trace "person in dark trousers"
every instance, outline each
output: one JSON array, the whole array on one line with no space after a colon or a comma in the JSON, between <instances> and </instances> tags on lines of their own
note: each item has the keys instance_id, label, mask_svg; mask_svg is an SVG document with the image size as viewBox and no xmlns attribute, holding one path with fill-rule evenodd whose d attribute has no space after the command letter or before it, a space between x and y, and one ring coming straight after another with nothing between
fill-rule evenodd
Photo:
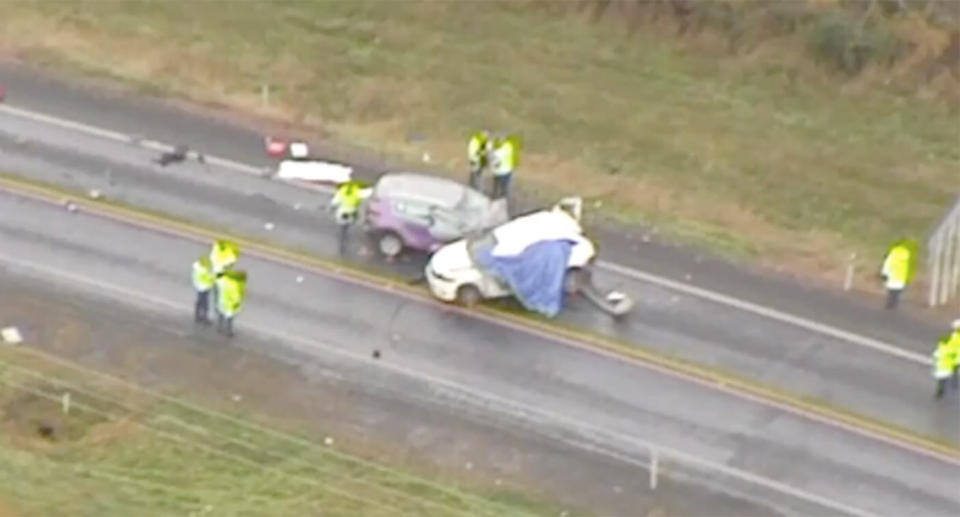
<instances>
[{"instance_id":1,"label":"person in dark trousers","mask_svg":"<svg viewBox=\"0 0 960 517\"><path fill-rule=\"evenodd\" d=\"M911 279L916 258L916 245L907 239L903 239L895 243L888 251L883 262L881 273L887 293L885 308L889 310L895 309L899 304L902 293Z\"/></svg>"},{"instance_id":2,"label":"person in dark trousers","mask_svg":"<svg viewBox=\"0 0 960 517\"><path fill-rule=\"evenodd\" d=\"M936 381L936 385L935 398L939 399L943 397L948 386L957 391L957 353L953 342L955 333L942 336L939 340L938 345L933 354L933 374Z\"/></svg>"},{"instance_id":3,"label":"person in dark trousers","mask_svg":"<svg viewBox=\"0 0 960 517\"><path fill-rule=\"evenodd\" d=\"M192 281L196 294L195 309L194 314L196 323L209 324L210 320L208 316L210 302L211 292L215 284L216 276L213 271L212 263L208 257L201 257L194 262L193 267Z\"/></svg>"}]
</instances>

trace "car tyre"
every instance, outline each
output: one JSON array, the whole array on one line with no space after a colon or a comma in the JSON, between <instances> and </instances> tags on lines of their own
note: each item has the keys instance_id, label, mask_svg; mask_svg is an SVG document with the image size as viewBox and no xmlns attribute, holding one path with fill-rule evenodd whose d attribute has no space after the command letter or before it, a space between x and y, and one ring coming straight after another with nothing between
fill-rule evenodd
<instances>
[{"instance_id":1,"label":"car tyre","mask_svg":"<svg viewBox=\"0 0 960 517\"><path fill-rule=\"evenodd\" d=\"M378 234L376 240L377 250L385 257L390 258L394 258L402 252L404 247L404 243L401 237L396 232L390 231L385 231Z\"/></svg>"},{"instance_id":2,"label":"car tyre","mask_svg":"<svg viewBox=\"0 0 960 517\"><path fill-rule=\"evenodd\" d=\"M579 294L585 287L589 280L589 274L587 270L579 267L572 267L567 270L564 280L564 292L569 295Z\"/></svg>"},{"instance_id":3,"label":"car tyre","mask_svg":"<svg viewBox=\"0 0 960 517\"><path fill-rule=\"evenodd\" d=\"M477 305L482 299L482 295L478 288L471 284L459 286L457 293L457 303L464 307L471 308Z\"/></svg>"}]
</instances>

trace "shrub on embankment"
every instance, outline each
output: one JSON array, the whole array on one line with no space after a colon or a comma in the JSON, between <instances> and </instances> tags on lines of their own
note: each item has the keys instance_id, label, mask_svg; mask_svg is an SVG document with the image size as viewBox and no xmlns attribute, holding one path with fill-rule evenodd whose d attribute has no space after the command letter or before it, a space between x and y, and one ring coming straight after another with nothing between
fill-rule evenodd
<instances>
[{"instance_id":1,"label":"shrub on embankment","mask_svg":"<svg viewBox=\"0 0 960 517\"><path fill-rule=\"evenodd\" d=\"M960 2L949 0L755 0L735 1L713 0L585 0L572 3L533 0L532 5L557 13L573 10L584 12L596 23L619 22L631 34L641 31L653 31L685 41L693 47L729 55L748 55L763 51L765 46L798 48L807 60L840 75L842 79L858 78L874 85L893 86L903 93L918 93L955 102L960 101ZM791 57L776 51L772 58L790 61Z\"/></svg>"}]
</instances>

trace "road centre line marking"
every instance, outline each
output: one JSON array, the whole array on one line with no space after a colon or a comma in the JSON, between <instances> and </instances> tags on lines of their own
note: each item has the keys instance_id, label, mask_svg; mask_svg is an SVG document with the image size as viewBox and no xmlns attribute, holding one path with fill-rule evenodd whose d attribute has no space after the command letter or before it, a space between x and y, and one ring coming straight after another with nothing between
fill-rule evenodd
<instances>
[{"instance_id":1,"label":"road centre line marking","mask_svg":"<svg viewBox=\"0 0 960 517\"><path fill-rule=\"evenodd\" d=\"M666 355L635 347L628 347L606 338L559 327L520 316L488 308L472 311L439 302L410 286L359 269L337 266L335 262L236 236L226 236L247 249L250 255L296 269L306 270L335 280L395 294L418 303L439 308L529 334L587 352L655 371L786 412L956 465L960 465L960 448L954 445L941 443L909 430L905 430L817 401L805 400L793 394ZM225 236L200 226L176 221L163 216L95 201L7 178L0 178L0 190L59 206L66 197L86 214L196 242L204 242Z\"/></svg>"},{"instance_id":2,"label":"road centre line marking","mask_svg":"<svg viewBox=\"0 0 960 517\"><path fill-rule=\"evenodd\" d=\"M633 268L600 260L596 266L609 272L656 285L770 319L786 323L836 339L926 366L932 365L932 358L924 354L913 352L885 342L758 304ZM8 105L1 104L0 112L89 134L125 143L137 145L162 152L173 151L173 146L150 140L140 140L125 134L62 118ZM225 168L262 177L263 169L216 156L204 155L208 162ZM300 187L330 194L334 191L327 187L296 181L284 181Z\"/></svg>"},{"instance_id":3,"label":"road centre line marking","mask_svg":"<svg viewBox=\"0 0 960 517\"><path fill-rule=\"evenodd\" d=\"M402 375L442 386L466 396L488 401L514 418L524 418L523 414L536 416L540 421L555 422L579 431L588 430L601 435L611 435L625 442L675 458L683 462L718 472L809 502L859 517L874 517L871 513L822 496L814 494L764 476L710 461L681 451L651 443L643 439L596 427L587 422L579 421L548 410L504 397L481 389L388 361L371 362L366 355L346 350L329 343L307 338L262 325L244 324L237 329L247 328L263 336L284 341L311 352L319 350L357 362L386 369ZM191 311L187 305L164 298L134 290L53 267L38 265L0 253L0 262L18 268L34 272L37 278L49 276L86 286L105 293L113 293L112 297L138 300L145 308L165 307L168 311L186 314ZM627 463L647 468L648 465L629 456L605 449L601 453ZM574 441L559 439L568 445L579 448L584 446Z\"/></svg>"}]
</instances>

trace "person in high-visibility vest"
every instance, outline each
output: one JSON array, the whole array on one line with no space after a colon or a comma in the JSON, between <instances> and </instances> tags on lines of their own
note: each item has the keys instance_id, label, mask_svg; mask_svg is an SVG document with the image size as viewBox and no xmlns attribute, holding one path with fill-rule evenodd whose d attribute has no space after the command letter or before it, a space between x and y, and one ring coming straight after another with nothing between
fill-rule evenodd
<instances>
[{"instance_id":1,"label":"person in high-visibility vest","mask_svg":"<svg viewBox=\"0 0 960 517\"><path fill-rule=\"evenodd\" d=\"M363 185L355 181L348 181L341 184L338 188L331 202L331 208L335 210L335 219L340 227L339 238L339 250L342 255L345 251L349 228L357 219L359 211L364 195Z\"/></svg>"},{"instance_id":2,"label":"person in high-visibility vest","mask_svg":"<svg viewBox=\"0 0 960 517\"><path fill-rule=\"evenodd\" d=\"M468 148L467 152L470 169L469 183L471 187L479 188L481 178L483 171L487 168L489 161L489 152L491 148L491 142L488 131L484 130L475 132L468 141Z\"/></svg>"},{"instance_id":3,"label":"person in high-visibility vest","mask_svg":"<svg viewBox=\"0 0 960 517\"><path fill-rule=\"evenodd\" d=\"M954 362L954 366L952 376L952 382L954 389L960 389L960 319L957 319L952 322L952 332L950 335L949 345L952 351Z\"/></svg>"},{"instance_id":4,"label":"person in high-visibility vest","mask_svg":"<svg viewBox=\"0 0 960 517\"><path fill-rule=\"evenodd\" d=\"M222 275L225 271L233 266L237 261L239 257L239 246L232 242L220 239L214 242L211 249L209 256L212 266L213 273L218 276Z\"/></svg>"},{"instance_id":5,"label":"person in high-visibility vest","mask_svg":"<svg viewBox=\"0 0 960 517\"><path fill-rule=\"evenodd\" d=\"M218 333L223 333L229 336L233 336L233 320L241 309L245 296L246 289L247 273L241 270L228 270L216 280L217 290L217 308L218 316L217 329Z\"/></svg>"},{"instance_id":6,"label":"person in high-visibility vest","mask_svg":"<svg viewBox=\"0 0 960 517\"><path fill-rule=\"evenodd\" d=\"M210 322L208 317L211 291L215 284L216 280L211 261L208 257L199 257L193 264L192 281L196 294L195 309L194 313L196 322L207 324Z\"/></svg>"},{"instance_id":7,"label":"person in high-visibility vest","mask_svg":"<svg viewBox=\"0 0 960 517\"><path fill-rule=\"evenodd\" d=\"M881 273L887 293L886 309L893 309L897 307L901 294L911 280L915 269L916 257L916 246L912 241L904 239L896 242L888 251L881 269Z\"/></svg>"},{"instance_id":8,"label":"person in high-visibility vest","mask_svg":"<svg viewBox=\"0 0 960 517\"><path fill-rule=\"evenodd\" d=\"M494 152L493 169L494 183L493 198L507 197L509 192L510 184L515 168L518 162L518 147L516 137L509 136L498 138L494 145Z\"/></svg>"},{"instance_id":9,"label":"person in high-visibility vest","mask_svg":"<svg viewBox=\"0 0 960 517\"><path fill-rule=\"evenodd\" d=\"M935 397L939 399L944 395L949 381L952 376L956 380L957 360L958 362L957 352L952 341L952 335L947 334L941 337L938 342L938 345L933 354L933 375L936 381L936 388ZM950 383L955 390L957 389L957 383L954 379L954 382Z\"/></svg>"}]
</instances>

